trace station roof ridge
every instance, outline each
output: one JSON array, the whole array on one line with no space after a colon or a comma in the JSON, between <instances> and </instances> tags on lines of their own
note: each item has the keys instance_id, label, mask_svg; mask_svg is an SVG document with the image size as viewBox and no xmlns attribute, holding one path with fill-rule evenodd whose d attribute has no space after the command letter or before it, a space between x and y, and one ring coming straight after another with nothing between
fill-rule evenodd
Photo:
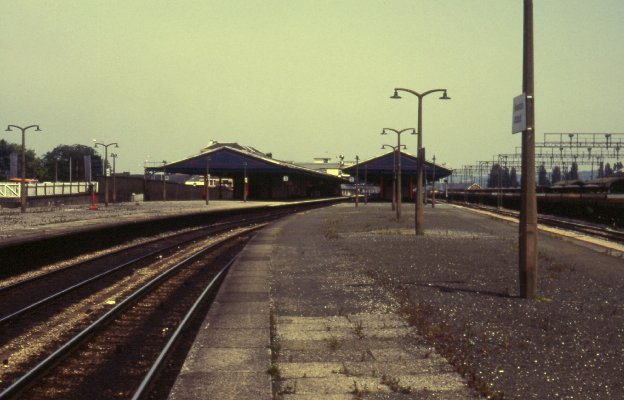
<instances>
[{"instance_id":1,"label":"station roof ridge","mask_svg":"<svg viewBox=\"0 0 624 400\"><path fill-rule=\"evenodd\" d=\"M186 158L169 163L163 166L147 168L148 170L155 171L163 171L164 168L172 172L176 172L176 168L188 171L183 173L189 173L188 170L195 169L195 174L200 174L203 169L205 164L193 167L189 166L184 166L185 163L190 163L194 161L201 160L216 154L227 152L252 159L271 166L276 167L282 172L290 170L320 177L340 180L344 180L336 176L318 170L312 169L292 163L275 159L268 153L263 153L252 147L239 145L238 143L217 143L217 144L204 148L200 153ZM232 165L228 166L231 169L243 170L242 164L236 167ZM253 170L253 165L248 168Z\"/></svg>"}]
</instances>

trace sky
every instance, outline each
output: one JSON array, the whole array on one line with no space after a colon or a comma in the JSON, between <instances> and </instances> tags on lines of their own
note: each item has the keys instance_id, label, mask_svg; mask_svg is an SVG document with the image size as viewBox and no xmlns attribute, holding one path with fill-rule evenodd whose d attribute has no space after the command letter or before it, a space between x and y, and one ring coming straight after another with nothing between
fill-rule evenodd
<instances>
[{"instance_id":1,"label":"sky","mask_svg":"<svg viewBox=\"0 0 624 400\"><path fill-rule=\"evenodd\" d=\"M381 144L396 145L396 135L380 136L383 127L399 130L418 126L418 98L405 94L401 100L390 99L396 86L420 92L443 87L453 100L441 101L435 93L423 99L423 143L428 155L454 169L502 153L513 153L522 138L511 134L512 100L522 92L523 0L221 0L0 0L0 126L39 124L43 132L27 132L27 146L41 156L60 144L118 143L117 171L141 173L145 161L179 160L199 153L211 140L252 146L281 160L309 162L315 157L366 159L384 153ZM620 0L534 0L535 96L537 141L546 132L624 132L624 23L624 3ZM415 154L416 137L404 133L401 141ZM20 133L0 131L0 138L19 144Z\"/></svg>"}]
</instances>

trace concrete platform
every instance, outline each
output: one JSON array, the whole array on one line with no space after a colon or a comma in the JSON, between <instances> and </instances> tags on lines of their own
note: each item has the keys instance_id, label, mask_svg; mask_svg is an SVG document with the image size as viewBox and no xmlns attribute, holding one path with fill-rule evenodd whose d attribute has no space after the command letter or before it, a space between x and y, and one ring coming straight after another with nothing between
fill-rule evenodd
<instances>
[{"instance_id":1,"label":"concrete platform","mask_svg":"<svg viewBox=\"0 0 624 400\"><path fill-rule=\"evenodd\" d=\"M342 208L354 206L347 204L297 215L273 224L256 235L232 267L172 390L169 398L175 400L204 398L227 399L273 399L274 395L284 399L352 399L357 394L383 394L384 398L405 398L406 393L419 396L437 393L448 399L470 399L473 394L462 378L431 346L424 344L417 331L395 313L396 302L380 292L376 293L369 278L356 269L345 270L345 254L330 253L323 244L332 239L327 227L327 219L339 216Z\"/></svg>"},{"instance_id":2,"label":"concrete platform","mask_svg":"<svg viewBox=\"0 0 624 400\"><path fill-rule=\"evenodd\" d=\"M403 221L397 222L389 204L362 204L356 209L352 203L313 210L288 217L269 226L255 236L233 266L171 392L170 399L407 399L467 399L500 393L511 399L540 398L546 388L534 386L527 390L523 383L553 373L549 352L557 350L559 307L574 303L570 299L554 300L555 295L564 297L562 284L585 282L575 278L561 282L563 272L593 274L595 269L615 275L603 279L622 284L624 260L605 250L584 248L560 239L540 236L540 262L544 270L540 298L533 305L518 297L515 246L518 231L514 224L442 204L426 211L426 236L418 237L413 234L413 206L406 203ZM435 349L465 344L466 365L472 365L464 377L456 371L463 363L450 362ZM528 345L534 324L547 320L554 340L545 340L542 330L534 341L547 347L534 349ZM491 352L494 338L505 338L500 351ZM564 348L552 358L564 362L571 349ZM533 366L532 352L548 359ZM570 288L571 296L584 296L582 289ZM514 349L514 332L521 336L520 347ZM598 308L604 301L590 289ZM566 391L549 381L548 390ZM612 320L617 311L605 311ZM574 267L563 266L572 259Z\"/></svg>"}]
</instances>

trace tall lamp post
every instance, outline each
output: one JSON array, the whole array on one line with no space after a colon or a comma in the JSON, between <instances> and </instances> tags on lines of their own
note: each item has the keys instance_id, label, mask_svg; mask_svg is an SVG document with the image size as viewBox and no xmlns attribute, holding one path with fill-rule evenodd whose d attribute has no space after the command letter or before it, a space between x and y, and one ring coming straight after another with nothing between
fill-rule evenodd
<instances>
[{"instance_id":1,"label":"tall lamp post","mask_svg":"<svg viewBox=\"0 0 624 400\"><path fill-rule=\"evenodd\" d=\"M402 197L401 176L401 134L405 132L409 132L413 135L417 134L415 128L407 128L399 131L391 128L383 128L380 135L387 135L387 131L393 132L397 134L397 145L395 151L396 159L397 157L396 166L397 171L396 178L397 183L396 186L396 200L397 216L397 220L400 220L401 214Z\"/></svg>"},{"instance_id":2,"label":"tall lamp post","mask_svg":"<svg viewBox=\"0 0 624 400\"><path fill-rule=\"evenodd\" d=\"M95 139L92 140L96 143L94 143L94 147L97 148L99 146L104 147L105 151L104 171L105 179L105 205L107 208L109 200L108 193L109 192L108 187L108 175L109 177L108 168L108 147L114 145L116 149L120 146L115 142L106 144L99 142Z\"/></svg>"},{"instance_id":3,"label":"tall lamp post","mask_svg":"<svg viewBox=\"0 0 624 400\"><path fill-rule=\"evenodd\" d=\"M162 161L163 165L163 201L166 201L166 167L167 161L165 160Z\"/></svg>"},{"instance_id":4,"label":"tall lamp post","mask_svg":"<svg viewBox=\"0 0 624 400\"><path fill-rule=\"evenodd\" d=\"M21 157L21 178L20 189L21 211L23 214L26 210L27 195L26 190L26 163L25 136L25 132L31 128L35 128L35 131L41 131L38 125L32 125L25 127L21 127L14 125L8 125L6 131L9 132L14 128L20 130L22 134Z\"/></svg>"},{"instance_id":5,"label":"tall lamp post","mask_svg":"<svg viewBox=\"0 0 624 400\"><path fill-rule=\"evenodd\" d=\"M116 203L116 159L118 155L115 153L111 153L111 157L113 158L113 166L112 170L113 184L113 203Z\"/></svg>"},{"instance_id":6,"label":"tall lamp post","mask_svg":"<svg viewBox=\"0 0 624 400\"><path fill-rule=\"evenodd\" d=\"M422 145L423 132L422 127L422 99L428 95L437 92L441 92L444 94L439 98L442 100L451 100L447 95L447 89L435 89L427 91L423 93L419 93L410 89L400 88L395 88L393 96L390 97L393 99L402 99L398 94L399 91L406 92L416 96L418 99L418 127L417 156L419 157L423 156ZM415 231L416 235L424 235L424 213L422 201L423 201L423 172L420 166L423 165L424 160L418 162L419 167L417 173L417 192L415 198Z\"/></svg>"},{"instance_id":7,"label":"tall lamp post","mask_svg":"<svg viewBox=\"0 0 624 400\"><path fill-rule=\"evenodd\" d=\"M248 186L247 167L247 162L245 162L243 163L244 169L244 176L243 195L243 201L246 202L247 200L248 190Z\"/></svg>"},{"instance_id":8,"label":"tall lamp post","mask_svg":"<svg viewBox=\"0 0 624 400\"><path fill-rule=\"evenodd\" d=\"M206 174L205 185L206 193L205 204L209 206L209 202L210 176L210 164L211 158L207 156L206 161Z\"/></svg>"},{"instance_id":9,"label":"tall lamp post","mask_svg":"<svg viewBox=\"0 0 624 400\"><path fill-rule=\"evenodd\" d=\"M358 189L359 175L359 156L357 155L355 156L356 164L356 170L355 189L355 207L357 208L359 204L359 193Z\"/></svg>"},{"instance_id":10,"label":"tall lamp post","mask_svg":"<svg viewBox=\"0 0 624 400\"><path fill-rule=\"evenodd\" d=\"M397 221L400 220L401 215L400 198L402 194L400 181L401 179L400 152L400 148L407 148L403 145L392 146L387 144L383 144L381 149L388 148L392 148L394 156L393 165L393 197L392 199L393 203L393 207L396 203L396 207L392 208L396 210Z\"/></svg>"},{"instance_id":11,"label":"tall lamp post","mask_svg":"<svg viewBox=\"0 0 624 400\"><path fill-rule=\"evenodd\" d=\"M432 185L432 200L431 204L432 208L435 208L435 164L436 159L435 154L432 158L433 162Z\"/></svg>"}]
</instances>

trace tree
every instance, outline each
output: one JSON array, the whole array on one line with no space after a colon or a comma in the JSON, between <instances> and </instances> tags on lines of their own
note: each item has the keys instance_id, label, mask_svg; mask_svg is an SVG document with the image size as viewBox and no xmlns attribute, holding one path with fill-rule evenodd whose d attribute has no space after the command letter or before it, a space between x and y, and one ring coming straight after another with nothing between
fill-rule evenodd
<instances>
[{"instance_id":1,"label":"tree","mask_svg":"<svg viewBox=\"0 0 624 400\"><path fill-rule=\"evenodd\" d=\"M550 183L548 179L547 172L544 163L542 163L539 168L538 177L538 185L541 186L548 186L551 184Z\"/></svg>"},{"instance_id":2,"label":"tree","mask_svg":"<svg viewBox=\"0 0 624 400\"><path fill-rule=\"evenodd\" d=\"M552 171L552 175L551 180L552 184L553 184L561 180L561 171L559 166L555 166Z\"/></svg>"},{"instance_id":3,"label":"tree","mask_svg":"<svg viewBox=\"0 0 624 400\"><path fill-rule=\"evenodd\" d=\"M501 168L499 164L493 164L489 175L487 186L490 188L494 188L499 186L499 177L501 173Z\"/></svg>"},{"instance_id":4,"label":"tree","mask_svg":"<svg viewBox=\"0 0 624 400\"><path fill-rule=\"evenodd\" d=\"M0 139L0 179L7 180L9 175L10 167L10 154L14 153L18 154L18 170L21 171L21 144L8 143L5 139ZM25 153L26 163L26 178L33 178L41 180L45 180L45 170L42 166L41 160L36 157L36 153L32 150L26 149ZM21 174L19 171L17 176L21 178Z\"/></svg>"},{"instance_id":5,"label":"tree","mask_svg":"<svg viewBox=\"0 0 624 400\"><path fill-rule=\"evenodd\" d=\"M598 178L600 178L604 177L604 163L602 160L599 164L598 174Z\"/></svg>"},{"instance_id":6,"label":"tree","mask_svg":"<svg viewBox=\"0 0 624 400\"><path fill-rule=\"evenodd\" d=\"M517 175L515 167L512 167L510 173L510 187L518 187L519 185L517 177Z\"/></svg>"},{"instance_id":7,"label":"tree","mask_svg":"<svg viewBox=\"0 0 624 400\"><path fill-rule=\"evenodd\" d=\"M610 164L610 163L607 162L604 169L604 173L605 177L613 176L614 172Z\"/></svg>"},{"instance_id":8,"label":"tree","mask_svg":"<svg viewBox=\"0 0 624 400\"><path fill-rule=\"evenodd\" d=\"M76 144L74 145L59 145L42 157L43 163L47 171L48 179L53 180L58 176L58 180L63 181L69 181L69 176L70 160L71 158L71 170L72 180L84 180L85 175L84 164L84 156L91 156L92 160L92 164L91 168L93 176L101 175L101 171L95 168L97 165L102 166L102 161L101 156L97 153L95 149L91 147L83 145Z\"/></svg>"},{"instance_id":9,"label":"tree","mask_svg":"<svg viewBox=\"0 0 624 400\"><path fill-rule=\"evenodd\" d=\"M502 186L505 187L511 187L511 183L510 172L508 167L504 167L502 173Z\"/></svg>"},{"instance_id":10,"label":"tree","mask_svg":"<svg viewBox=\"0 0 624 400\"><path fill-rule=\"evenodd\" d=\"M568 177L569 180L576 180L579 178L578 171L578 166L576 162L573 162L570 169Z\"/></svg>"}]
</instances>

